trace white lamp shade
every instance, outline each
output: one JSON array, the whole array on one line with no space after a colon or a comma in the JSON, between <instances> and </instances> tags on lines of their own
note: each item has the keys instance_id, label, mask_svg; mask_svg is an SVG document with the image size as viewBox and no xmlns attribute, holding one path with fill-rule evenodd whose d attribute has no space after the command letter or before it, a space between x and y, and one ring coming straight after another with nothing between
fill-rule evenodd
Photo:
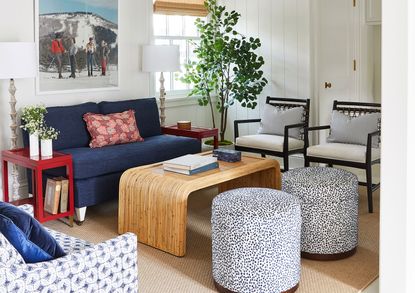
<instances>
[{"instance_id":1,"label":"white lamp shade","mask_svg":"<svg viewBox=\"0 0 415 293\"><path fill-rule=\"evenodd\" d=\"M37 64L36 47L35 43L29 42L0 42L0 79L8 79L29 78L34 78L37 74Z\"/></svg>"},{"instance_id":2,"label":"white lamp shade","mask_svg":"<svg viewBox=\"0 0 415 293\"><path fill-rule=\"evenodd\" d=\"M142 55L142 72L173 72L180 71L180 51L178 45L147 45L143 46Z\"/></svg>"}]
</instances>

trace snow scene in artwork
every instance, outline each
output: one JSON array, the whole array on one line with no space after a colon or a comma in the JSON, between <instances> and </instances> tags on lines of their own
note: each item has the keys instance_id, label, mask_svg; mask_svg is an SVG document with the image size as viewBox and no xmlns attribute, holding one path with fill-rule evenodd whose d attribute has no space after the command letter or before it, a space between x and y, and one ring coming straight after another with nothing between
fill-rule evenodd
<instances>
[{"instance_id":1,"label":"snow scene in artwork","mask_svg":"<svg viewBox=\"0 0 415 293\"><path fill-rule=\"evenodd\" d=\"M40 92L46 92L111 88L119 86L118 70L118 0L95 1L91 0L69 0L64 2L57 0L39 0L39 32L38 36L39 52L39 71L38 84Z\"/></svg>"}]
</instances>

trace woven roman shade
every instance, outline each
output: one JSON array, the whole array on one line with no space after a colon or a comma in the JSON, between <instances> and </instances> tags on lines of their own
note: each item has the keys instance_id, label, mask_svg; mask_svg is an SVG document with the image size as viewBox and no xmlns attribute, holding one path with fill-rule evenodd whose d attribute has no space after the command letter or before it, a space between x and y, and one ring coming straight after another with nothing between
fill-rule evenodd
<instances>
[{"instance_id":1,"label":"woven roman shade","mask_svg":"<svg viewBox=\"0 0 415 293\"><path fill-rule=\"evenodd\" d=\"M201 16L203 17L207 15L207 10L204 5L204 0L155 0L153 5L155 14L181 15L196 16Z\"/></svg>"}]
</instances>

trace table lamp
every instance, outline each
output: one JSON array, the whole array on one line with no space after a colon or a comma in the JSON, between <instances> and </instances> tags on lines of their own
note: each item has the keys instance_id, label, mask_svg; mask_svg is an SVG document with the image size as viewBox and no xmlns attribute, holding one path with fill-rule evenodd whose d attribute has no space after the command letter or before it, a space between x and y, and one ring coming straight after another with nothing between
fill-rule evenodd
<instances>
[{"instance_id":1,"label":"table lamp","mask_svg":"<svg viewBox=\"0 0 415 293\"><path fill-rule=\"evenodd\" d=\"M166 93L165 92L164 81L165 81L163 73L166 72L175 72L180 71L180 51L178 45L144 45L142 53L142 71L154 73L155 72L160 72L160 114L160 118L161 126L165 126L165 97Z\"/></svg>"},{"instance_id":2,"label":"table lamp","mask_svg":"<svg viewBox=\"0 0 415 293\"><path fill-rule=\"evenodd\" d=\"M9 88L10 96L10 100L9 102L11 110L10 115L11 119L11 123L10 127L11 131L11 149L17 149L17 126L16 99L15 95L16 89L14 79L29 78L34 78L37 74L37 64L36 45L32 42L0 42L0 79L10 79L10 84ZM19 188L18 175L17 167L13 164L12 175L13 180L12 187L12 196L17 197Z\"/></svg>"}]
</instances>

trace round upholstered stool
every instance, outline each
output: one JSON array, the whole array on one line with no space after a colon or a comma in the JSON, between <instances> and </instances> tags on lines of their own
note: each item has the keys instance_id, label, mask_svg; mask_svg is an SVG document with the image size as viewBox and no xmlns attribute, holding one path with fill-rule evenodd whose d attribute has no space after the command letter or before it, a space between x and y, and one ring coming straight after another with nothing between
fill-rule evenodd
<instances>
[{"instance_id":1,"label":"round upholstered stool","mask_svg":"<svg viewBox=\"0 0 415 293\"><path fill-rule=\"evenodd\" d=\"M294 292L298 287L300 276L300 244L301 222L301 211L299 199L291 195L277 190L261 188L242 188L221 193L213 200L212 209L212 250L213 276L216 287L219 292L244 292L255 293Z\"/></svg>"},{"instance_id":2,"label":"round upholstered stool","mask_svg":"<svg viewBox=\"0 0 415 293\"><path fill-rule=\"evenodd\" d=\"M334 260L349 257L355 253L358 242L358 178L352 173L339 169L324 167L306 167L292 170L284 173L282 180L282 190L296 196L301 200L302 218L301 249L301 257L320 260Z\"/></svg>"}]
</instances>

